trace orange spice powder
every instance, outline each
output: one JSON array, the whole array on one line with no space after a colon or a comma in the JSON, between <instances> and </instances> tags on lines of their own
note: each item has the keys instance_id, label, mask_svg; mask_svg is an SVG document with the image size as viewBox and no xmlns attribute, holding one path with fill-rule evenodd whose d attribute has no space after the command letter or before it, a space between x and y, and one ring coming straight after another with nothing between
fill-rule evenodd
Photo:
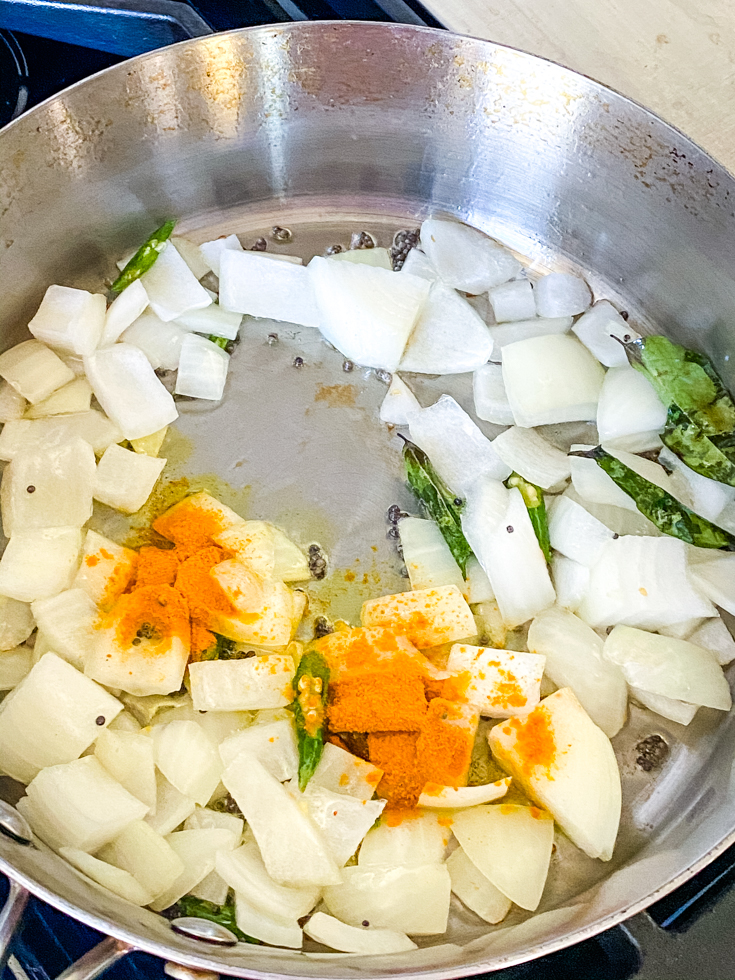
<instances>
[{"instance_id":1,"label":"orange spice powder","mask_svg":"<svg viewBox=\"0 0 735 980\"><path fill-rule=\"evenodd\" d=\"M416 770L416 744L418 737L417 733L401 732L377 732L368 734L368 746L369 760L383 771L383 777L378 785L377 794L388 801L388 808L409 809L416 806L422 789L423 780Z\"/></svg>"},{"instance_id":2,"label":"orange spice powder","mask_svg":"<svg viewBox=\"0 0 735 980\"><path fill-rule=\"evenodd\" d=\"M166 640L176 636L188 643L189 639L189 612L187 603L182 594L168 585L143 587L121 596L110 614L110 618L115 621L117 637L121 646L127 647L135 645L133 641L140 638L141 632L146 638ZM100 625L108 625L103 618Z\"/></svg>"},{"instance_id":3,"label":"orange spice powder","mask_svg":"<svg viewBox=\"0 0 735 980\"><path fill-rule=\"evenodd\" d=\"M417 669L405 668L400 670L365 672L358 677L352 677L330 685L329 703L327 713L329 726L331 731L367 732L420 731L427 708L422 679Z\"/></svg>"},{"instance_id":4,"label":"orange spice powder","mask_svg":"<svg viewBox=\"0 0 735 980\"><path fill-rule=\"evenodd\" d=\"M237 615L236 611L222 588L209 573L212 568L229 557L228 553L215 546L208 546L201 549L179 564L174 586L188 601L191 620L191 649L194 656L209 648L215 640L209 629L212 611L228 615Z\"/></svg>"},{"instance_id":5,"label":"orange spice powder","mask_svg":"<svg viewBox=\"0 0 735 980\"><path fill-rule=\"evenodd\" d=\"M138 562L135 586L137 588L152 585L174 585L180 562L175 549L165 550L150 546L146 546L141 548L138 554Z\"/></svg>"},{"instance_id":6,"label":"orange spice powder","mask_svg":"<svg viewBox=\"0 0 735 980\"><path fill-rule=\"evenodd\" d=\"M534 770L543 769L548 779L554 779L551 769L555 762L557 749L548 711L543 704L539 704L526 718L512 718L503 725L503 734L515 733L515 741L514 748L521 760L527 775L535 775Z\"/></svg>"},{"instance_id":7,"label":"orange spice powder","mask_svg":"<svg viewBox=\"0 0 735 980\"><path fill-rule=\"evenodd\" d=\"M441 698L435 698L429 702L428 709L416 747L416 758L422 781L448 786L466 786L477 724L477 716L465 718L463 707Z\"/></svg>"}]
</instances>

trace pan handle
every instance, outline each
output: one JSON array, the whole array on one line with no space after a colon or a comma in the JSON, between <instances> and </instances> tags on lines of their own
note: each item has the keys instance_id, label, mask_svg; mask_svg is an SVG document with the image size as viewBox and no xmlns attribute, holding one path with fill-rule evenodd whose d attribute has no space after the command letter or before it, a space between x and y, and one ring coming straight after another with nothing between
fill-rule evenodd
<instances>
[{"instance_id":1,"label":"pan handle","mask_svg":"<svg viewBox=\"0 0 735 980\"><path fill-rule=\"evenodd\" d=\"M0 0L0 27L54 40L70 43L128 57L133 56L180 41L213 33L209 24L189 5L175 0L75 0Z\"/></svg>"},{"instance_id":2,"label":"pan handle","mask_svg":"<svg viewBox=\"0 0 735 980\"><path fill-rule=\"evenodd\" d=\"M55 980L92 980L102 974L120 959L134 951L134 947L112 937L107 937L85 954L78 960L61 973Z\"/></svg>"},{"instance_id":3,"label":"pan handle","mask_svg":"<svg viewBox=\"0 0 735 980\"><path fill-rule=\"evenodd\" d=\"M19 925L29 897L28 891L11 879L9 879L9 891L7 899L0 913L0 976L2 974L8 959L10 945L16 930Z\"/></svg>"}]
</instances>

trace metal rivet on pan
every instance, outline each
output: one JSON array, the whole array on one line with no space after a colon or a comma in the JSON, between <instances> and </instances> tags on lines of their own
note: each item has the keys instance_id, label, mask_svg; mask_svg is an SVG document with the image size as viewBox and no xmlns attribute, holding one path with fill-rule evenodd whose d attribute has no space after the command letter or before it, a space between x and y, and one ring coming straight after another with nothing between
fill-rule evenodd
<instances>
[{"instance_id":1,"label":"metal rivet on pan","mask_svg":"<svg viewBox=\"0 0 735 980\"><path fill-rule=\"evenodd\" d=\"M293 237L291 230L280 226L274 226L271 231L271 236L277 243L287 243L291 241Z\"/></svg>"},{"instance_id":2,"label":"metal rivet on pan","mask_svg":"<svg viewBox=\"0 0 735 980\"><path fill-rule=\"evenodd\" d=\"M652 734L637 743L634 750L637 754L636 763L644 772L650 772L654 769L661 767L669 754L669 746L662 736L658 734Z\"/></svg>"},{"instance_id":3,"label":"metal rivet on pan","mask_svg":"<svg viewBox=\"0 0 735 980\"><path fill-rule=\"evenodd\" d=\"M238 943L237 937L226 927L214 921L190 916L176 918L171 921L171 927L175 932L200 941L221 946L232 946Z\"/></svg>"},{"instance_id":4,"label":"metal rivet on pan","mask_svg":"<svg viewBox=\"0 0 735 980\"><path fill-rule=\"evenodd\" d=\"M33 836L29 825L23 816L13 807L3 801L0 801L0 832L19 843L29 845L33 843Z\"/></svg>"}]
</instances>

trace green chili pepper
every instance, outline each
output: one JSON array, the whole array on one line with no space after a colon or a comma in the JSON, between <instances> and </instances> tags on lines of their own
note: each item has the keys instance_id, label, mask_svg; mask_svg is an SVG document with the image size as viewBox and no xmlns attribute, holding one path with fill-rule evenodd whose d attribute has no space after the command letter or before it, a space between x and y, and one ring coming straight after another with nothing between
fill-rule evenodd
<instances>
[{"instance_id":1,"label":"green chili pepper","mask_svg":"<svg viewBox=\"0 0 735 980\"><path fill-rule=\"evenodd\" d=\"M165 246L174 229L176 222L172 220L166 222L150 236L131 258L110 288L112 292L119 293L150 269Z\"/></svg>"},{"instance_id":2,"label":"green chili pepper","mask_svg":"<svg viewBox=\"0 0 735 980\"><path fill-rule=\"evenodd\" d=\"M725 434L718 436L708 436L676 405L671 405L668 410L666 425L661 437L663 442L693 470L701 475L735 487L735 434Z\"/></svg>"},{"instance_id":3,"label":"green chili pepper","mask_svg":"<svg viewBox=\"0 0 735 980\"><path fill-rule=\"evenodd\" d=\"M461 513L464 503L447 486L436 472L427 455L414 444L406 440L403 451L403 455L408 481L413 491L423 504L429 516L438 526L456 562L465 575L467 561L472 555L472 551L463 533L461 525Z\"/></svg>"},{"instance_id":4,"label":"green chili pepper","mask_svg":"<svg viewBox=\"0 0 735 980\"><path fill-rule=\"evenodd\" d=\"M547 513L542 489L526 480L515 472L505 481L505 487L519 489L527 509L536 536L547 563L551 562L551 551Z\"/></svg>"},{"instance_id":5,"label":"green chili pepper","mask_svg":"<svg viewBox=\"0 0 735 980\"><path fill-rule=\"evenodd\" d=\"M209 901L198 898L192 895L185 895L167 912L167 916L200 918L215 922L227 928L241 941L252 944L261 944L259 940L249 936L239 929L236 922L236 912L235 901L230 894L224 905L217 905Z\"/></svg>"},{"instance_id":6,"label":"green chili pepper","mask_svg":"<svg viewBox=\"0 0 735 980\"><path fill-rule=\"evenodd\" d=\"M633 366L648 378L665 406L676 405L706 436L729 434L735 430L735 404L711 362L705 355L688 350L662 336L652 336L623 344Z\"/></svg>"},{"instance_id":7,"label":"green chili pepper","mask_svg":"<svg viewBox=\"0 0 735 980\"><path fill-rule=\"evenodd\" d=\"M735 537L692 511L659 486L643 478L599 446L586 452L573 452L569 455L594 459L600 467L612 478L614 482L632 498L638 510L652 522L662 532L698 547L735 550Z\"/></svg>"},{"instance_id":8,"label":"green chili pepper","mask_svg":"<svg viewBox=\"0 0 735 980\"><path fill-rule=\"evenodd\" d=\"M295 717L299 756L299 788L303 791L316 770L322 755L324 744L324 731L330 671L324 656L316 650L308 650L301 658L294 680L296 697L291 706Z\"/></svg>"},{"instance_id":9,"label":"green chili pepper","mask_svg":"<svg viewBox=\"0 0 735 980\"><path fill-rule=\"evenodd\" d=\"M226 349L228 343L229 343L228 339L223 337L219 337L215 335L209 335L208 338L210 341L222 349Z\"/></svg>"},{"instance_id":10,"label":"green chili pepper","mask_svg":"<svg viewBox=\"0 0 735 980\"><path fill-rule=\"evenodd\" d=\"M222 660L239 659L248 655L235 650L235 641L215 633L216 643L201 654L201 660Z\"/></svg>"}]
</instances>

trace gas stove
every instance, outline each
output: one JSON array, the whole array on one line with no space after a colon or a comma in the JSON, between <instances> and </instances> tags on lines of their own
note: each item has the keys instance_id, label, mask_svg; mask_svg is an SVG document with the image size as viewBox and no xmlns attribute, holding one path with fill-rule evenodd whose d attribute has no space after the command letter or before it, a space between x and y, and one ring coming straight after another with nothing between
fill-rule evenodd
<instances>
[{"instance_id":1,"label":"gas stove","mask_svg":"<svg viewBox=\"0 0 735 980\"><path fill-rule=\"evenodd\" d=\"M398 22L443 27L417 0L198 0L94 0L85 4L74 0L0 0L0 126L62 89L124 59L183 39L235 28L296 20L350 19ZM688 883L641 914L591 940L533 962L489 975L494 980L587 980L688 980L697 975L713 980L731 980L735 974L735 846ZM31 899L1 980L50 980L64 973L64 980L73 980L72 965L104 937L36 899ZM164 980L164 962L146 954L133 953L118 962L105 973L106 980ZM0 875L0 909L7 895L8 883Z\"/></svg>"}]
</instances>

